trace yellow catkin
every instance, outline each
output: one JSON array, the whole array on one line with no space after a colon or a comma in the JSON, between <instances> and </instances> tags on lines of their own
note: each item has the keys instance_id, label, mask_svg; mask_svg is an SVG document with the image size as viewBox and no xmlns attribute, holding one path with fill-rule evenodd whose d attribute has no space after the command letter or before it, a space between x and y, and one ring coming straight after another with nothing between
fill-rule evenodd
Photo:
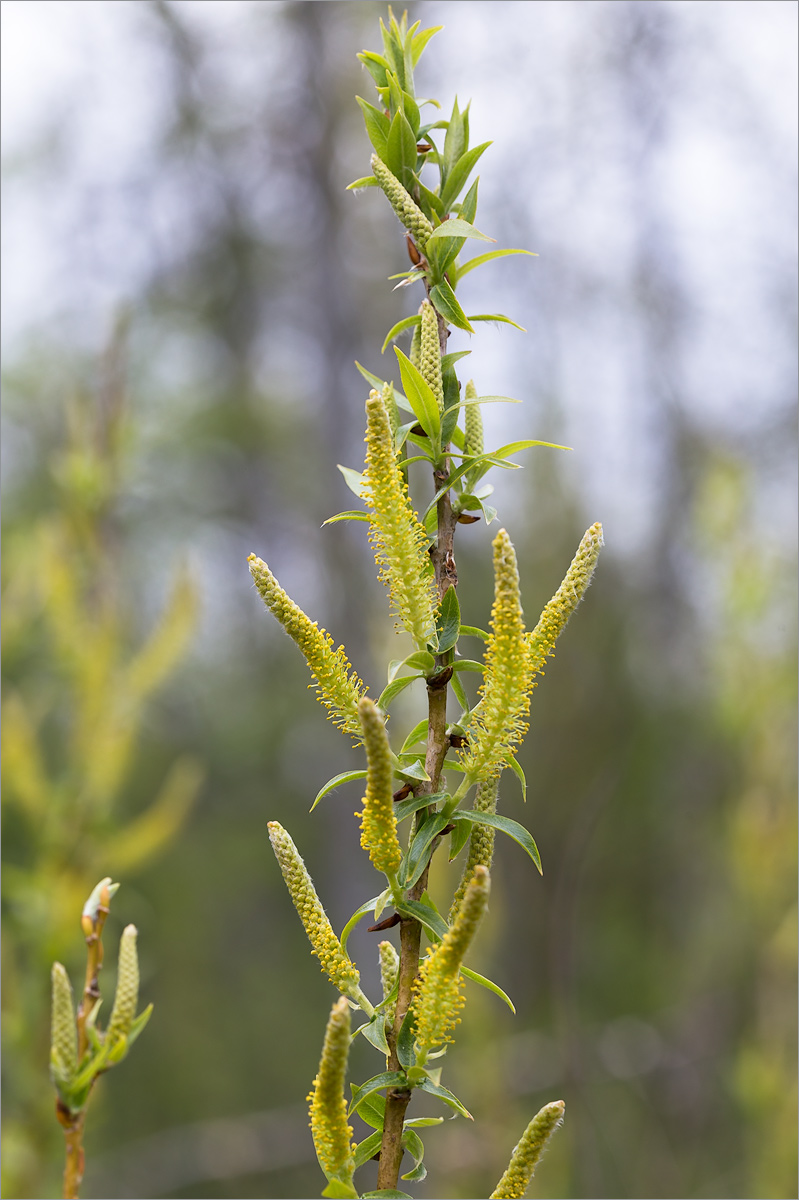
<instances>
[{"instance_id":1,"label":"yellow catkin","mask_svg":"<svg viewBox=\"0 0 799 1200\"><path fill-rule=\"evenodd\" d=\"M51 1028L51 1068L54 1080L58 1083L69 1083L77 1072L78 1062L78 1043L72 987L66 971L62 964L55 962L52 967L51 973L52 995Z\"/></svg>"},{"instance_id":2,"label":"yellow catkin","mask_svg":"<svg viewBox=\"0 0 799 1200\"><path fill-rule=\"evenodd\" d=\"M396 949L391 942L386 940L380 942L378 946L382 992L384 1000L390 995L397 981L399 969L399 956Z\"/></svg>"},{"instance_id":3,"label":"yellow catkin","mask_svg":"<svg viewBox=\"0 0 799 1200\"><path fill-rule=\"evenodd\" d=\"M373 389L366 404L367 417L365 482L368 502L370 506L370 536L382 581L389 587L391 600L401 622L420 648L424 648L434 635L436 598L433 571L427 551L428 541L426 533L411 505L406 481L395 452L384 396Z\"/></svg>"},{"instance_id":4,"label":"yellow catkin","mask_svg":"<svg viewBox=\"0 0 799 1200\"><path fill-rule=\"evenodd\" d=\"M490 1200L522 1200L533 1176L537 1165L551 1137L563 1120L565 1105L563 1101L555 1101L543 1107L532 1120L514 1150L508 1167L491 1195Z\"/></svg>"},{"instance_id":5,"label":"yellow catkin","mask_svg":"<svg viewBox=\"0 0 799 1200\"><path fill-rule=\"evenodd\" d=\"M490 890L490 877L487 867L478 865L468 886L455 922L435 949L431 951L423 962L415 985L416 1041L420 1050L429 1051L441 1044L452 1040L450 1032L459 1022L464 1001L460 985L460 966L487 906Z\"/></svg>"},{"instance_id":6,"label":"yellow catkin","mask_svg":"<svg viewBox=\"0 0 799 1200\"><path fill-rule=\"evenodd\" d=\"M366 687L351 666L341 646L334 650L331 636L309 618L281 587L266 563L252 553L248 559L249 568L256 586L265 604L303 652L314 679L320 702L328 708L330 717L337 726L355 738L360 738L360 724L358 718L358 703Z\"/></svg>"},{"instance_id":7,"label":"yellow catkin","mask_svg":"<svg viewBox=\"0 0 799 1200\"><path fill-rule=\"evenodd\" d=\"M320 901L306 867L291 837L278 822L268 822L268 830L271 842L290 895L311 943L313 952L320 960L321 969L341 992L349 993L359 985L359 972L342 948Z\"/></svg>"},{"instance_id":8,"label":"yellow catkin","mask_svg":"<svg viewBox=\"0 0 799 1200\"><path fill-rule=\"evenodd\" d=\"M532 675L542 673L547 657L553 654L555 643L582 599L591 581L603 542L602 525L597 522L586 531L563 581L555 594L545 607L535 628L527 635L528 655Z\"/></svg>"},{"instance_id":9,"label":"yellow catkin","mask_svg":"<svg viewBox=\"0 0 799 1200\"><path fill-rule=\"evenodd\" d=\"M402 854L397 835L397 824L393 799L393 773L390 747L383 718L375 704L367 697L363 697L359 705L362 739L367 759L367 778L362 812L358 814L361 818L361 845L368 853L373 866L389 876L395 875L400 865Z\"/></svg>"},{"instance_id":10,"label":"yellow catkin","mask_svg":"<svg viewBox=\"0 0 799 1200\"><path fill-rule=\"evenodd\" d=\"M471 780L483 779L497 773L524 736L528 727L526 720L532 676L520 597L519 578L515 552L507 532L502 528L493 541L495 590L490 633L485 659L486 668L484 682L481 688L482 701L470 726L470 745L463 758L464 771Z\"/></svg>"},{"instance_id":11,"label":"yellow catkin","mask_svg":"<svg viewBox=\"0 0 799 1200\"><path fill-rule=\"evenodd\" d=\"M312 1137L320 1165L327 1176L351 1183L355 1165L352 1128L347 1124L347 1105L344 1093L350 1040L350 1014L348 1001L342 996L333 1006L327 1025L319 1069L309 1096Z\"/></svg>"},{"instance_id":12,"label":"yellow catkin","mask_svg":"<svg viewBox=\"0 0 799 1200\"><path fill-rule=\"evenodd\" d=\"M120 942L117 981L114 1003L106 1035L111 1041L127 1036L136 1015L139 989L139 969L137 951L137 928L130 923L123 931Z\"/></svg>"},{"instance_id":13,"label":"yellow catkin","mask_svg":"<svg viewBox=\"0 0 799 1200\"><path fill-rule=\"evenodd\" d=\"M425 252L428 240L433 231L433 226L405 188L376 153L371 156L371 166L374 175L403 225L411 232L420 251Z\"/></svg>"},{"instance_id":14,"label":"yellow catkin","mask_svg":"<svg viewBox=\"0 0 799 1200\"><path fill-rule=\"evenodd\" d=\"M436 399L439 411L444 411L444 398L438 321L438 317L435 309L429 300L424 300L420 308L421 322L419 363L418 370L430 387Z\"/></svg>"},{"instance_id":15,"label":"yellow catkin","mask_svg":"<svg viewBox=\"0 0 799 1200\"><path fill-rule=\"evenodd\" d=\"M482 866L490 869L492 864L495 834L494 828L484 825L474 824L470 835L467 858L459 885L453 898L448 920L450 924L454 922L466 891L477 867ZM494 776L478 785L473 806L475 812L496 813L498 788L499 782L498 776Z\"/></svg>"}]
</instances>

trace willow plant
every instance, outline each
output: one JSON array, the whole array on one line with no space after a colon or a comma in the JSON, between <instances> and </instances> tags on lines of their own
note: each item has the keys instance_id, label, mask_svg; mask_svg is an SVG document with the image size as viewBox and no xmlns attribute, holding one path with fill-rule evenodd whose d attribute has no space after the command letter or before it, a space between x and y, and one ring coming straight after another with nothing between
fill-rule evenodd
<instances>
[{"instance_id":1,"label":"willow plant","mask_svg":"<svg viewBox=\"0 0 799 1200\"><path fill-rule=\"evenodd\" d=\"M333 722L359 746L367 765L335 776L320 789L312 808L344 782L365 779L360 842L381 879L376 896L360 906L337 937L294 841L277 822L269 822L270 838L290 894L323 970L340 995L332 1007L311 1100L311 1129L328 1197L358 1197L354 1172L371 1158L379 1159L377 1189L362 1195L396 1197L405 1153L413 1160L402 1180L424 1179L423 1147L417 1129L443 1118L405 1118L414 1091L423 1091L470 1120L465 1104L441 1083L442 1065L462 1016L465 982L484 986L514 1008L501 988L466 965L471 944L489 903L494 839L498 831L517 841L540 871L539 853L532 836L520 823L496 812L500 777L507 768L526 786L515 755L527 729L531 693L558 638L589 585L603 539L600 524L589 527L559 588L531 631L524 626L516 552L507 530L500 529L493 541L494 602L488 631L461 622L454 538L459 526L496 518L485 477L490 469L516 467L511 455L549 443L527 439L486 451L480 407L509 398L480 393L471 379L462 387L455 368L468 351L447 352L450 327L472 333L478 321L515 323L500 313L466 315L456 291L466 274L502 256L530 252L495 248L462 260L465 246L494 241L475 226L479 181L469 179L489 143L469 147L469 112L455 104L449 119L422 120L421 109L438 101L415 99L414 67L436 29L396 20L390 9L388 28L381 23L383 52L358 55L377 87L377 105L358 97L373 150L370 173L349 186L382 190L404 229L411 264L400 285L419 284L425 293L417 313L398 322L388 333L382 351L403 332L412 331L409 355L396 348L396 368L381 377L358 365L370 388L367 400L365 470L341 469L363 506L329 519L364 521L399 630L411 635L413 651L388 666L388 684L374 700L340 647L287 596L265 562L251 554L249 570L264 602L304 653L320 698ZM563 1116L563 1103L554 1100L532 1118L492 1196L522 1197L544 1148ZM346 947L351 930L370 913L373 932L399 929L399 946L385 939L378 946L382 996L368 999ZM393 750L385 727L391 703L401 691L414 685L427 691L427 714ZM431 859L440 848L465 862L446 920L426 890ZM349 1044L360 1033L385 1057L384 1069L344 1094ZM408 467L421 461L432 473L433 497L420 517L408 490ZM477 704L470 704L461 679L464 672L482 673ZM348 1121L356 1112L374 1131L357 1145ZM482 662L461 654L463 639L486 643ZM447 717L450 692L460 710L454 722ZM354 1034L349 1033L352 1009L364 1017ZM410 833L401 839L398 827L408 820Z\"/></svg>"},{"instance_id":2,"label":"willow plant","mask_svg":"<svg viewBox=\"0 0 799 1200\"><path fill-rule=\"evenodd\" d=\"M150 1004L138 1015L139 974L136 926L126 925L120 940L115 998L106 1028L103 1032L97 1023L101 1000L99 977L103 962L102 934L111 899L120 886L107 877L98 883L83 906L81 924L87 947L85 980L80 1002L76 1011L69 977L62 963L54 962L51 973L52 993L50 1072L56 1095L56 1116L64 1131L66 1153L62 1195L67 1199L77 1198L84 1171L83 1136L89 1099L100 1076L123 1060L149 1020L153 1009Z\"/></svg>"}]
</instances>

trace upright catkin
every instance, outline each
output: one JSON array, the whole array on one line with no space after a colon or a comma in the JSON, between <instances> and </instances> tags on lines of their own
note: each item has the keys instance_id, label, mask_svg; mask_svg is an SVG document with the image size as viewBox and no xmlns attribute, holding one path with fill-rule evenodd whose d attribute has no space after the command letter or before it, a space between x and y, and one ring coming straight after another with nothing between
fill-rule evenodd
<instances>
[{"instance_id":1,"label":"upright catkin","mask_svg":"<svg viewBox=\"0 0 799 1200\"><path fill-rule=\"evenodd\" d=\"M319 1069L309 1096L312 1137L319 1162L326 1175L351 1182L355 1164L352 1141L353 1130L347 1123L347 1105L344 1093L350 1037L350 1013L348 1001L341 996L333 1005L327 1025Z\"/></svg>"},{"instance_id":2,"label":"upright catkin","mask_svg":"<svg viewBox=\"0 0 799 1200\"><path fill-rule=\"evenodd\" d=\"M548 1104L539 1111L528 1126L514 1150L509 1165L491 1195L490 1200L522 1200L539 1161L552 1135L562 1122L565 1109L565 1103L559 1100Z\"/></svg>"}]
</instances>

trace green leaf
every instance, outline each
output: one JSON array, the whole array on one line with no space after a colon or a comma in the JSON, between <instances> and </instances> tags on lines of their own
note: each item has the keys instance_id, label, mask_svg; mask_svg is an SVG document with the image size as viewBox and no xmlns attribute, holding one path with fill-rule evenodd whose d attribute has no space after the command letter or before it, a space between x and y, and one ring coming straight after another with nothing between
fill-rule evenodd
<instances>
[{"instance_id":1,"label":"green leaf","mask_svg":"<svg viewBox=\"0 0 799 1200\"><path fill-rule=\"evenodd\" d=\"M465 184L468 177L483 152L493 143L489 141L464 152L448 172L446 182L441 191L442 202L445 210L449 210Z\"/></svg>"},{"instance_id":2,"label":"green leaf","mask_svg":"<svg viewBox=\"0 0 799 1200\"><path fill-rule=\"evenodd\" d=\"M496 984L492 981L468 968L461 966L460 970L461 974L491 991L502 999L503 999L515 1016L516 1009L508 995Z\"/></svg>"},{"instance_id":3,"label":"green leaf","mask_svg":"<svg viewBox=\"0 0 799 1200\"><path fill-rule=\"evenodd\" d=\"M400 754L410 749L419 742L426 739L428 728L428 718L426 717L421 720L407 736L400 751Z\"/></svg>"},{"instance_id":4,"label":"green leaf","mask_svg":"<svg viewBox=\"0 0 799 1200\"><path fill-rule=\"evenodd\" d=\"M416 833L404 861L399 874L401 886L405 889L411 888L415 884L422 874L429 861L431 853L431 844L434 839L449 822L449 818L442 814L436 814L427 818Z\"/></svg>"},{"instance_id":5,"label":"green leaf","mask_svg":"<svg viewBox=\"0 0 799 1200\"><path fill-rule=\"evenodd\" d=\"M361 1200L377 1200L378 1197L382 1200L414 1200L410 1195L401 1191L393 1189L382 1189L379 1190L361 1193Z\"/></svg>"},{"instance_id":6,"label":"green leaf","mask_svg":"<svg viewBox=\"0 0 799 1200\"><path fill-rule=\"evenodd\" d=\"M403 779L403 781L418 782L428 782L429 778L422 762L418 761L409 764L401 763L395 768L395 775Z\"/></svg>"},{"instance_id":7,"label":"green leaf","mask_svg":"<svg viewBox=\"0 0 799 1200\"><path fill-rule=\"evenodd\" d=\"M523 801L526 801L526 793L527 787L525 774L515 755L509 755L504 764L509 767L516 775L521 785Z\"/></svg>"},{"instance_id":8,"label":"green leaf","mask_svg":"<svg viewBox=\"0 0 799 1200\"><path fill-rule=\"evenodd\" d=\"M413 797L407 799L396 803L394 807L395 816L398 822L422 808L431 806L443 800L449 799L449 793L443 792L439 792L431 795L424 795Z\"/></svg>"},{"instance_id":9,"label":"green leaf","mask_svg":"<svg viewBox=\"0 0 799 1200\"><path fill-rule=\"evenodd\" d=\"M468 711L469 707L469 703L461 681L458 675L454 673L450 682L455 696L463 711ZM463 627L461 627L461 632L463 631Z\"/></svg>"},{"instance_id":10,"label":"green leaf","mask_svg":"<svg viewBox=\"0 0 799 1200\"><path fill-rule=\"evenodd\" d=\"M404 1072L383 1072L357 1087L353 1088L353 1096L348 1113L349 1117L356 1110L363 1098L376 1091L391 1087L407 1087L407 1081Z\"/></svg>"},{"instance_id":11,"label":"green leaf","mask_svg":"<svg viewBox=\"0 0 799 1200\"><path fill-rule=\"evenodd\" d=\"M487 631L474 626L461 625L461 635L477 637L486 642L489 640L489 635Z\"/></svg>"},{"instance_id":12,"label":"green leaf","mask_svg":"<svg viewBox=\"0 0 799 1200\"><path fill-rule=\"evenodd\" d=\"M360 1100L357 1107L358 1114L368 1125L382 1133L385 1115L386 1099L378 1092L373 1092ZM351 1082L350 1088L353 1095L357 1086Z\"/></svg>"},{"instance_id":13,"label":"green leaf","mask_svg":"<svg viewBox=\"0 0 799 1200\"><path fill-rule=\"evenodd\" d=\"M431 940L438 941L445 936L448 926L441 916L429 906L416 901L406 900L396 906L397 911L402 915L418 920L431 936Z\"/></svg>"},{"instance_id":14,"label":"green leaf","mask_svg":"<svg viewBox=\"0 0 799 1200\"><path fill-rule=\"evenodd\" d=\"M474 672L483 672L486 665L475 660L463 659L458 659L452 665L453 672L459 672L463 671Z\"/></svg>"},{"instance_id":15,"label":"green leaf","mask_svg":"<svg viewBox=\"0 0 799 1200\"><path fill-rule=\"evenodd\" d=\"M507 396L490 394L459 401L457 407L464 408L470 405L480 405L492 403L509 403L518 404L522 402L518 399Z\"/></svg>"},{"instance_id":16,"label":"green leaf","mask_svg":"<svg viewBox=\"0 0 799 1200\"><path fill-rule=\"evenodd\" d=\"M411 55L413 66L416 66L422 53L430 39L439 31L444 27L442 25L425 29L414 36L411 43Z\"/></svg>"},{"instance_id":17,"label":"green leaf","mask_svg":"<svg viewBox=\"0 0 799 1200\"><path fill-rule=\"evenodd\" d=\"M520 254L530 256L538 256L535 252L531 252L521 249L496 249L477 256L464 263L459 265L457 273L458 281L471 270L488 262L502 257Z\"/></svg>"},{"instance_id":18,"label":"green leaf","mask_svg":"<svg viewBox=\"0 0 799 1200\"><path fill-rule=\"evenodd\" d=\"M479 177L476 178L460 206L459 216L473 225L476 214L479 181Z\"/></svg>"},{"instance_id":19,"label":"green leaf","mask_svg":"<svg viewBox=\"0 0 799 1200\"><path fill-rule=\"evenodd\" d=\"M368 137L380 159L386 162L387 152L387 144L390 126L390 121L383 111L377 108L357 95L356 100L363 112Z\"/></svg>"},{"instance_id":20,"label":"green leaf","mask_svg":"<svg viewBox=\"0 0 799 1200\"><path fill-rule=\"evenodd\" d=\"M417 671L421 671L428 675L435 667L435 657L427 651L416 651L403 660L399 660L392 664L392 669L389 670L389 682L394 678L401 667L405 666Z\"/></svg>"},{"instance_id":21,"label":"green leaf","mask_svg":"<svg viewBox=\"0 0 799 1200\"><path fill-rule=\"evenodd\" d=\"M377 896L363 904L355 911L345 926L340 937L340 942L343 950L346 952L346 945L351 932L364 916L373 912L381 896Z\"/></svg>"},{"instance_id":22,"label":"green leaf","mask_svg":"<svg viewBox=\"0 0 799 1200\"><path fill-rule=\"evenodd\" d=\"M386 59L382 56L370 51L363 51L356 56L369 71L378 87L383 87L387 86L386 71L389 65Z\"/></svg>"},{"instance_id":23,"label":"green leaf","mask_svg":"<svg viewBox=\"0 0 799 1200\"><path fill-rule=\"evenodd\" d=\"M409 1069L415 1064L415 1012L411 1007L406 1014L397 1039L397 1056L404 1069Z\"/></svg>"},{"instance_id":24,"label":"green leaf","mask_svg":"<svg viewBox=\"0 0 799 1200\"><path fill-rule=\"evenodd\" d=\"M425 676L418 674L412 674L392 680L383 691L377 701L378 706L385 711L393 699L406 687L417 679L423 679Z\"/></svg>"},{"instance_id":25,"label":"green leaf","mask_svg":"<svg viewBox=\"0 0 799 1200\"><path fill-rule=\"evenodd\" d=\"M508 317L501 314L477 314L469 317L468 321L481 321L501 323L505 323L509 324L523 332L528 332L525 328Z\"/></svg>"},{"instance_id":26,"label":"green leaf","mask_svg":"<svg viewBox=\"0 0 799 1200\"><path fill-rule=\"evenodd\" d=\"M436 228L429 237L427 241L449 238L471 238L491 242L497 241L478 230L470 223L460 218L449 218Z\"/></svg>"},{"instance_id":27,"label":"green leaf","mask_svg":"<svg viewBox=\"0 0 799 1200\"><path fill-rule=\"evenodd\" d=\"M446 280L443 280L430 290L430 298L436 309L444 318L447 322L471 333L475 332L455 296L453 289Z\"/></svg>"},{"instance_id":28,"label":"green leaf","mask_svg":"<svg viewBox=\"0 0 799 1200\"><path fill-rule=\"evenodd\" d=\"M423 1163L424 1147L420 1137L410 1128L404 1125L402 1137L402 1145L411 1154L415 1161L415 1166L411 1171L401 1176L402 1179L416 1181L422 1180L426 1177L427 1173Z\"/></svg>"},{"instance_id":29,"label":"green leaf","mask_svg":"<svg viewBox=\"0 0 799 1200\"><path fill-rule=\"evenodd\" d=\"M403 111L397 111L391 123L387 139L386 164L409 192L413 186L417 155L415 133Z\"/></svg>"},{"instance_id":30,"label":"green leaf","mask_svg":"<svg viewBox=\"0 0 799 1200\"><path fill-rule=\"evenodd\" d=\"M380 1150L382 1139L382 1129L371 1134L363 1141L358 1144L355 1151L355 1169L357 1169L376 1155Z\"/></svg>"},{"instance_id":31,"label":"green leaf","mask_svg":"<svg viewBox=\"0 0 799 1200\"><path fill-rule=\"evenodd\" d=\"M460 610L455 586L450 585L441 602L436 618L436 622L438 633L438 653L442 654L456 645L458 638L460 626Z\"/></svg>"},{"instance_id":32,"label":"green leaf","mask_svg":"<svg viewBox=\"0 0 799 1200\"><path fill-rule=\"evenodd\" d=\"M432 441L437 439L440 429L440 413L436 399L429 385L409 359L396 345L394 349L399 363L405 393L413 411L425 432Z\"/></svg>"},{"instance_id":33,"label":"green leaf","mask_svg":"<svg viewBox=\"0 0 799 1200\"><path fill-rule=\"evenodd\" d=\"M336 1178L331 1178L329 1182L320 1195L327 1200L358 1200L359 1194L352 1184L348 1184L341 1180Z\"/></svg>"},{"instance_id":34,"label":"green leaf","mask_svg":"<svg viewBox=\"0 0 799 1200\"><path fill-rule=\"evenodd\" d=\"M312 805L311 813L324 796L343 784L358 779L365 778L367 774L366 770L355 770L341 773L331 778L318 793Z\"/></svg>"},{"instance_id":35,"label":"green leaf","mask_svg":"<svg viewBox=\"0 0 799 1200\"><path fill-rule=\"evenodd\" d=\"M356 471L353 469L337 464L339 470L342 474L350 490L361 499L364 499L363 490L366 482L363 473Z\"/></svg>"},{"instance_id":36,"label":"green leaf","mask_svg":"<svg viewBox=\"0 0 799 1200\"><path fill-rule=\"evenodd\" d=\"M388 1057L390 1052L386 1038L385 1025L385 1014L378 1013L371 1021L360 1027L359 1032L376 1048Z\"/></svg>"},{"instance_id":37,"label":"green leaf","mask_svg":"<svg viewBox=\"0 0 799 1200\"><path fill-rule=\"evenodd\" d=\"M364 176L366 177L361 177L348 185L345 190L355 190L368 187L379 187L377 179L373 176Z\"/></svg>"},{"instance_id":38,"label":"green leaf","mask_svg":"<svg viewBox=\"0 0 799 1200\"><path fill-rule=\"evenodd\" d=\"M442 1124L444 1119L443 1117L423 1117L421 1118L413 1118L404 1122L405 1128L416 1127L427 1127Z\"/></svg>"},{"instance_id":39,"label":"green leaf","mask_svg":"<svg viewBox=\"0 0 799 1200\"><path fill-rule=\"evenodd\" d=\"M355 366L368 383L377 391L381 392L385 386L386 382L370 372L356 361ZM394 390L394 399L398 406L408 412L414 412L405 396L395 388Z\"/></svg>"},{"instance_id":40,"label":"green leaf","mask_svg":"<svg viewBox=\"0 0 799 1200\"><path fill-rule=\"evenodd\" d=\"M439 1098L463 1116L470 1120L474 1120L472 1116L460 1101L447 1089L439 1085L435 1085L431 1080L427 1079L422 1081L417 1085L419 1089Z\"/></svg>"},{"instance_id":41,"label":"green leaf","mask_svg":"<svg viewBox=\"0 0 799 1200\"><path fill-rule=\"evenodd\" d=\"M380 353L384 353L389 344L400 334L410 328L420 325L422 317L418 314L403 319L395 324L390 330L386 336Z\"/></svg>"},{"instance_id":42,"label":"green leaf","mask_svg":"<svg viewBox=\"0 0 799 1200\"><path fill-rule=\"evenodd\" d=\"M530 856L541 874L543 874L538 848L529 832L517 822L505 817L495 814L466 810L459 810L452 814L452 820L463 820L492 827L505 833L518 843Z\"/></svg>"},{"instance_id":43,"label":"green leaf","mask_svg":"<svg viewBox=\"0 0 799 1200\"><path fill-rule=\"evenodd\" d=\"M460 853L470 836L470 827L468 822L458 821L451 833L450 838L450 842L449 861L453 861Z\"/></svg>"},{"instance_id":44,"label":"green leaf","mask_svg":"<svg viewBox=\"0 0 799 1200\"><path fill-rule=\"evenodd\" d=\"M322 527L333 523L351 520L369 523L370 517L368 513L362 510L346 510L331 517L324 522Z\"/></svg>"},{"instance_id":45,"label":"green leaf","mask_svg":"<svg viewBox=\"0 0 799 1200\"><path fill-rule=\"evenodd\" d=\"M448 173L468 148L468 121L464 119L465 114L460 113L456 96L454 103L445 138L441 169L442 189L445 183Z\"/></svg>"}]
</instances>

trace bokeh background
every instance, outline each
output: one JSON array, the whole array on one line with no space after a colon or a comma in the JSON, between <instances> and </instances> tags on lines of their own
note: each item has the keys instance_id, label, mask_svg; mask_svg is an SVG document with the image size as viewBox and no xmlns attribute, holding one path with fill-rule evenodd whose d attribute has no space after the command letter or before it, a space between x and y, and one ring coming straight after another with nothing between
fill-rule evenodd
<instances>
[{"instance_id":1,"label":"bokeh background","mask_svg":"<svg viewBox=\"0 0 799 1200\"><path fill-rule=\"evenodd\" d=\"M123 881L108 926L107 988L113 984L114 942L128 920L139 926L144 995L156 1015L128 1061L102 1081L90 1108L86 1197L288 1197L320 1192L304 1107L333 993L311 956L268 846L266 820L280 819L301 847L336 928L376 887L358 845L356 784L307 812L320 785L358 760L312 699L303 662L251 589L245 556L258 551L301 605L335 634L374 692L397 646L360 524L320 526L352 501L335 463L361 468L364 387L353 360L381 374L384 332L420 300L386 281L407 266L400 228L379 194L344 191L367 169L369 149L354 96L374 97L355 52L379 46L380 3L357 2L5 0L2 11L4 164L4 825L3 829L4 1197L57 1196L62 1154L47 1077L49 965L56 957L81 974L80 904L102 875ZM527 1120L546 1100L565 1098L568 1118L531 1188L536 1197L791 1197L796 1195L795 609L796 5L777 1L430 2L409 5L410 19L443 26L418 68L419 94L472 103L472 141L495 140L481 163L480 229L541 257L504 259L469 276L461 292L467 312L506 312L529 331L482 325L474 339L454 334L480 390L524 401L485 410L490 442L533 436L572 445L571 454L536 449L496 481L500 518L517 544L530 622L559 583L584 527L600 518L607 542L596 580L537 692L522 760L530 787L525 811L513 776L503 782L501 810L530 825L544 858L542 879L514 843L499 844L492 906L472 961L515 997L517 1017L487 993L472 994L445 1079L476 1116L429 1130L425 1196L487 1196ZM491 528L461 527L458 559L464 620L483 626L489 617ZM377 986L375 939L360 927L350 943L369 988ZM356 1080L381 1068L365 1042L353 1055ZM422 716L415 696L391 720L398 733ZM432 890L444 898L449 874L437 866Z\"/></svg>"}]
</instances>

